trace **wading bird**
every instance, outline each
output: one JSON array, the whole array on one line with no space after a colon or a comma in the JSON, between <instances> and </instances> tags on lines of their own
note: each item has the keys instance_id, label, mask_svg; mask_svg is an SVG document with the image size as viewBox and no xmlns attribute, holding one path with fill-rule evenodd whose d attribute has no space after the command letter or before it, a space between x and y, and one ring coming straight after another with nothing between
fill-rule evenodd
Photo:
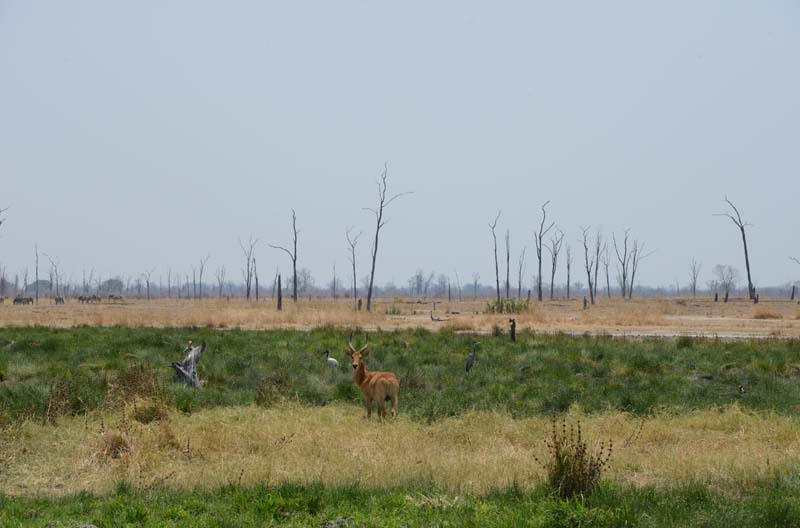
<instances>
[{"instance_id":1,"label":"wading bird","mask_svg":"<svg viewBox=\"0 0 800 528\"><path fill-rule=\"evenodd\" d=\"M475 360L477 347L480 343L476 341L472 345L472 350L467 357L466 362L466 372L469 374L473 366Z\"/></svg>"}]
</instances>

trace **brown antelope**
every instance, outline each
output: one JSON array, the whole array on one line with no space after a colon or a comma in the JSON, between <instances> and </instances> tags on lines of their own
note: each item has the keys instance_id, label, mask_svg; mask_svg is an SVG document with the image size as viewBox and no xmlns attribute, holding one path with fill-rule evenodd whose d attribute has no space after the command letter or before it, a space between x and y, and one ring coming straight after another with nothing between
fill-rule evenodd
<instances>
[{"instance_id":1,"label":"brown antelope","mask_svg":"<svg viewBox=\"0 0 800 528\"><path fill-rule=\"evenodd\" d=\"M392 406L391 415L396 417L398 403L399 383L395 374L391 372L368 371L363 359L369 356L368 341L368 335L364 346L360 350L356 350L352 343L352 333L348 343L349 349L347 353L350 357L353 370L353 380L364 394L367 411L367 418L371 417L373 400L377 402L379 418L386 418L386 402L391 401Z\"/></svg>"}]
</instances>

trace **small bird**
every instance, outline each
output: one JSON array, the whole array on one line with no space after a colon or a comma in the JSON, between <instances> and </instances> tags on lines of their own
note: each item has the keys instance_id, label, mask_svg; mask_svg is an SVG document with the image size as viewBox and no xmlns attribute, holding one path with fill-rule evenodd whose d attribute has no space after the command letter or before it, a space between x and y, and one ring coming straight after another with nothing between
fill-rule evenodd
<instances>
[{"instance_id":1,"label":"small bird","mask_svg":"<svg viewBox=\"0 0 800 528\"><path fill-rule=\"evenodd\" d=\"M331 357L330 356L329 350L325 349L325 353L327 360L327 364L334 368L338 368L339 367L339 363L338 362L335 358Z\"/></svg>"},{"instance_id":2,"label":"small bird","mask_svg":"<svg viewBox=\"0 0 800 528\"><path fill-rule=\"evenodd\" d=\"M466 372L469 374L473 366L475 360L476 352L477 347L480 343L476 341L472 345L472 350L467 357L466 362Z\"/></svg>"},{"instance_id":3,"label":"small bird","mask_svg":"<svg viewBox=\"0 0 800 528\"><path fill-rule=\"evenodd\" d=\"M740 395L744 395L746 392L745 388L741 385L739 385L738 390L738 391Z\"/></svg>"}]
</instances>

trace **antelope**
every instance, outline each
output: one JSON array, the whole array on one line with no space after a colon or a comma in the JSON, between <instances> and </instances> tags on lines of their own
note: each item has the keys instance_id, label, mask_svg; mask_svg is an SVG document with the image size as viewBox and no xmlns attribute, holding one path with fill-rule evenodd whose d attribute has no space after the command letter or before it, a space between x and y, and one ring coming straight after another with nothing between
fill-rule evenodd
<instances>
[{"instance_id":1,"label":"antelope","mask_svg":"<svg viewBox=\"0 0 800 528\"><path fill-rule=\"evenodd\" d=\"M368 372L363 359L369 355L368 335L365 344L361 349L357 350L353 347L351 334L348 344L350 350L346 353L350 356L353 370L353 381L363 391L367 412L367 418L371 417L373 400L377 402L379 418L386 419L386 402L391 400L392 408L391 412L393 417L397 415L399 383L395 374L391 372Z\"/></svg>"}]
</instances>

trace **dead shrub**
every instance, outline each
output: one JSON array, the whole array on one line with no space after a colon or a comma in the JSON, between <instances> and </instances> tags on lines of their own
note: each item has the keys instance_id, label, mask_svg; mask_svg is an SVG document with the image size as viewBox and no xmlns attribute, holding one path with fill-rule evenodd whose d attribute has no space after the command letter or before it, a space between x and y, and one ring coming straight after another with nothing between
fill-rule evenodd
<instances>
[{"instance_id":1,"label":"dead shrub","mask_svg":"<svg viewBox=\"0 0 800 528\"><path fill-rule=\"evenodd\" d=\"M133 419L142 424L147 424L164 420L168 417L167 409L163 402L159 400L144 400L135 402L133 406L132 413Z\"/></svg>"},{"instance_id":2,"label":"dead shrub","mask_svg":"<svg viewBox=\"0 0 800 528\"><path fill-rule=\"evenodd\" d=\"M754 310L753 315L753 319L766 320L783 319L783 315L780 313L765 307L759 307Z\"/></svg>"},{"instance_id":3,"label":"dead shrub","mask_svg":"<svg viewBox=\"0 0 800 528\"><path fill-rule=\"evenodd\" d=\"M130 452L132 446L128 435L119 431L103 431L101 435L96 455L100 458L107 461L120 458L126 453Z\"/></svg>"},{"instance_id":4,"label":"dead shrub","mask_svg":"<svg viewBox=\"0 0 800 528\"><path fill-rule=\"evenodd\" d=\"M599 483L603 471L607 468L613 449L612 441L601 442L598 450L594 452L589 449L588 442L583 438L580 421L575 425L571 424L567 427L566 418L562 419L560 427L554 417L545 442L547 453L547 459L541 460L534 455L534 460L545 470L548 484L552 491L563 498L569 498L587 493Z\"/></svg>"},{"instance_id":5,"label":"dead shrub","mask_svg":"<svg viewBox=\"0 0 800 528\"><path fill-rule=\"evenodd\" d=\"M121 371L116 380L109 385L107 400L108 404L112 407L124 406L128 402L140 399L147 399L161 402L165 401L165 391L159 382L151 365L141 364L139 365L132 365Z\"/></svg>"}]
</instances>

